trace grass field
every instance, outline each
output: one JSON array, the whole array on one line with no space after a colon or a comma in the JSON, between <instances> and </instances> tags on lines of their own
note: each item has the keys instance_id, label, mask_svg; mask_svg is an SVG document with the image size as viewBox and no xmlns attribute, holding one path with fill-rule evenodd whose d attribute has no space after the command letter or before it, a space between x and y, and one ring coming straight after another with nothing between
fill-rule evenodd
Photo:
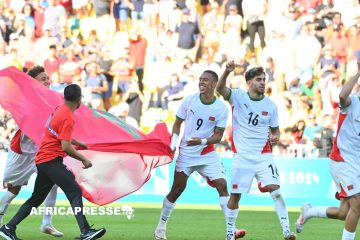
<instances>
[{"instance_id":1,"label":"grass field","mask_svg":"<svg viewBox=\"0 0 360 240\"><path fill-rule=\"evenodd\" d=\"M212 240L225 239L225 226L224 217L220 209L215 209L212 207L203 206L196 209L185 209L189 206L179 205L174 211L168 223L167 237L171 240ZM102 239L114 240L121 239L127 240L134 239L140 239L142 240L153 239L153 232L158 221L160 210L160 204L152 205L126 204L133 207L135 211L134 218L129 220L124 216L87 216L90 224L94 224L94 228L103 227L107 228L107 233ZM236 226L248 229L248 235L243 239L254 240L278 240L282 239L281 230L276 214L270 209L264 210L241 208ZM312 219L306 225L303 233L299 234L297 240L336 240L341 239L341 235L343 227L343 222L326 219ZM39 232L39 228L42 216L31 215L19 225L17 231L18 237L27 240L34 240L55 239L52 237ZM64 233L63 239L73 239L79 235L79 231L74 216L53 216L53 225ZM17 204L10 206L5 216L5 223L13 216L19 207ZM290 212L290 218L292 225L292 229L294 229L294 224L299 212Z\"/></svg>"}]
</instances>

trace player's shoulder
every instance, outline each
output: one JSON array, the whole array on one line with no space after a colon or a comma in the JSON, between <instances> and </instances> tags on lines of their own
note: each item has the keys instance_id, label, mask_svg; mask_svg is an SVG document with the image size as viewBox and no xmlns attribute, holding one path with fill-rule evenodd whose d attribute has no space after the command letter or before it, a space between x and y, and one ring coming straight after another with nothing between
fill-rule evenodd
<instances>
[{"instance_id":1,"label":"player's shoulder","mask_svg":"<svg viewBox=\"0 0 360 240\"><path fill-rule=\"evenodd\" d=\"M276 104L270 97L266 96L265 96L262 102L264 103L262 104L268 105L270 107L274 107L278 106Z\"/></svg>"},{"instance_id":2,"label":"player's shoulder","mask_svg":"<svg viewBox=\"0 0 360 240\"><path fill-rule=\"evenodd\" d=\"M234 96L244 96L248 93L246 91L240 88L234 88L236 89L231 89L231 94Z\"/></svg>"},{"instance_id":3,"label":"player's shoulder","mask_svg":"<svg viewBox=\"0 0 360 240\"><path fill-rule=\"evenodd\" d=\"M200 93L196 93L189 95L182 100L184 101L191 102L195 100L200 99Z\"/></svg>"}]
</instances>

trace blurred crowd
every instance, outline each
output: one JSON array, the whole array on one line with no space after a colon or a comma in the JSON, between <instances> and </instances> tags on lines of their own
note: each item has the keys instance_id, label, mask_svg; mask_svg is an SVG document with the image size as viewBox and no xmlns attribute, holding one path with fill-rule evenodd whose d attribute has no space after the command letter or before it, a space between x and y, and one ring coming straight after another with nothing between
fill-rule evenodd
<instances>
[{"instance_id":1,"label":"blurred crowd","mask_svg":"<svg viewBox=\"0 0 360 240\"><path fill-rule=\"evenodd\" d=\"M52 90L62 92L67 84L78 83L84 90L84 103L91 107L110 112L144 132L149 132L158 121L165 121L171 128L177 109L183 98L198 91L198 76L206 69L215 70L220 76L227 61L234 60L237 66L228 83L233 88L246 88L243 74L247 69L260 65L266 69L267 77L266 93L278 104L281 133L280 143L275 150L275 154L284 154L296 157L327 157L331 148L338 114L338 95L343 85L357 70L356 60L360 58L360 0L147 0L0 0L0 69L12 66L24 71L35 65L43 65L50 77ZM0 108L0 149L6 150L16 127L11 115ZM218 148L219 152L230 151L231 123L230 117L224 140ZM355 94L360 94L360 83L355 90Z\"/></svg>"}]
</instances>

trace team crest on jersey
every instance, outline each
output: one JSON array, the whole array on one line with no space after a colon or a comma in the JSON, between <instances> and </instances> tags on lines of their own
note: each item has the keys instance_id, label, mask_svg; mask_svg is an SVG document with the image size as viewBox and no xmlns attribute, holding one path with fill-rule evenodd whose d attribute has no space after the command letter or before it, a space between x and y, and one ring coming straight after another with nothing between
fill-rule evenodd
<instances>
[{"instance_id":1,"label":"team crest on jersey","mask_svg":"<svg viewBox=\"0 0 360 240\"><path fill-rule=\"evenodd\" d=\"M263 111L262 114L262 116L268 116L268 112L267 111Z\"/></svg>"},{"instance_id":2,"label":"team crest on jersey","mask_svg":"<svg viewBox=\"0 0 360 240\"><path fill-rule=\"evenodd\" d=\"M210 121L215 121L215 117L211 116L209 118Z\"/></svg>"},{"instance_id":3,"label":"team crest on jersey","mask_svg":"<svg viewBox=\"0 0 360 240\"><path fill-rule=\"evenodd\" d=\"M348 187L347 185L347 188L349 191L354 189L354 186L353 185L349 185Z\"/></svg>"},{"instance_id":4,"label":"team crest on jersey","mask_svg":"<svg viewBox=\"0 0 360 240\"><path fill-rule=\"evenodd\" d=\"M234 189L238 189L238 185L237 184L233 184L232 187Z\"/></svg>"}]
</instances>

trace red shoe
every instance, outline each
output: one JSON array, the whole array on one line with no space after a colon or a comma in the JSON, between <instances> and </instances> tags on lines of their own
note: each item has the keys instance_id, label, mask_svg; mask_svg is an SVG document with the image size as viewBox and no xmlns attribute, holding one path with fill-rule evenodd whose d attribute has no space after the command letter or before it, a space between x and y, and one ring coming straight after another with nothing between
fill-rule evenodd
<instances>
[{"instance_id":1,"label":"red shoe","mask_svg":"<svg viewBox=\"0 0 360 240\"><path fill-rule=\"evenodd\" d=\"M246 235L246 230L244 229L236 229L235 232L235 239L242 238Z\"/></svg>"}]
</instances>

